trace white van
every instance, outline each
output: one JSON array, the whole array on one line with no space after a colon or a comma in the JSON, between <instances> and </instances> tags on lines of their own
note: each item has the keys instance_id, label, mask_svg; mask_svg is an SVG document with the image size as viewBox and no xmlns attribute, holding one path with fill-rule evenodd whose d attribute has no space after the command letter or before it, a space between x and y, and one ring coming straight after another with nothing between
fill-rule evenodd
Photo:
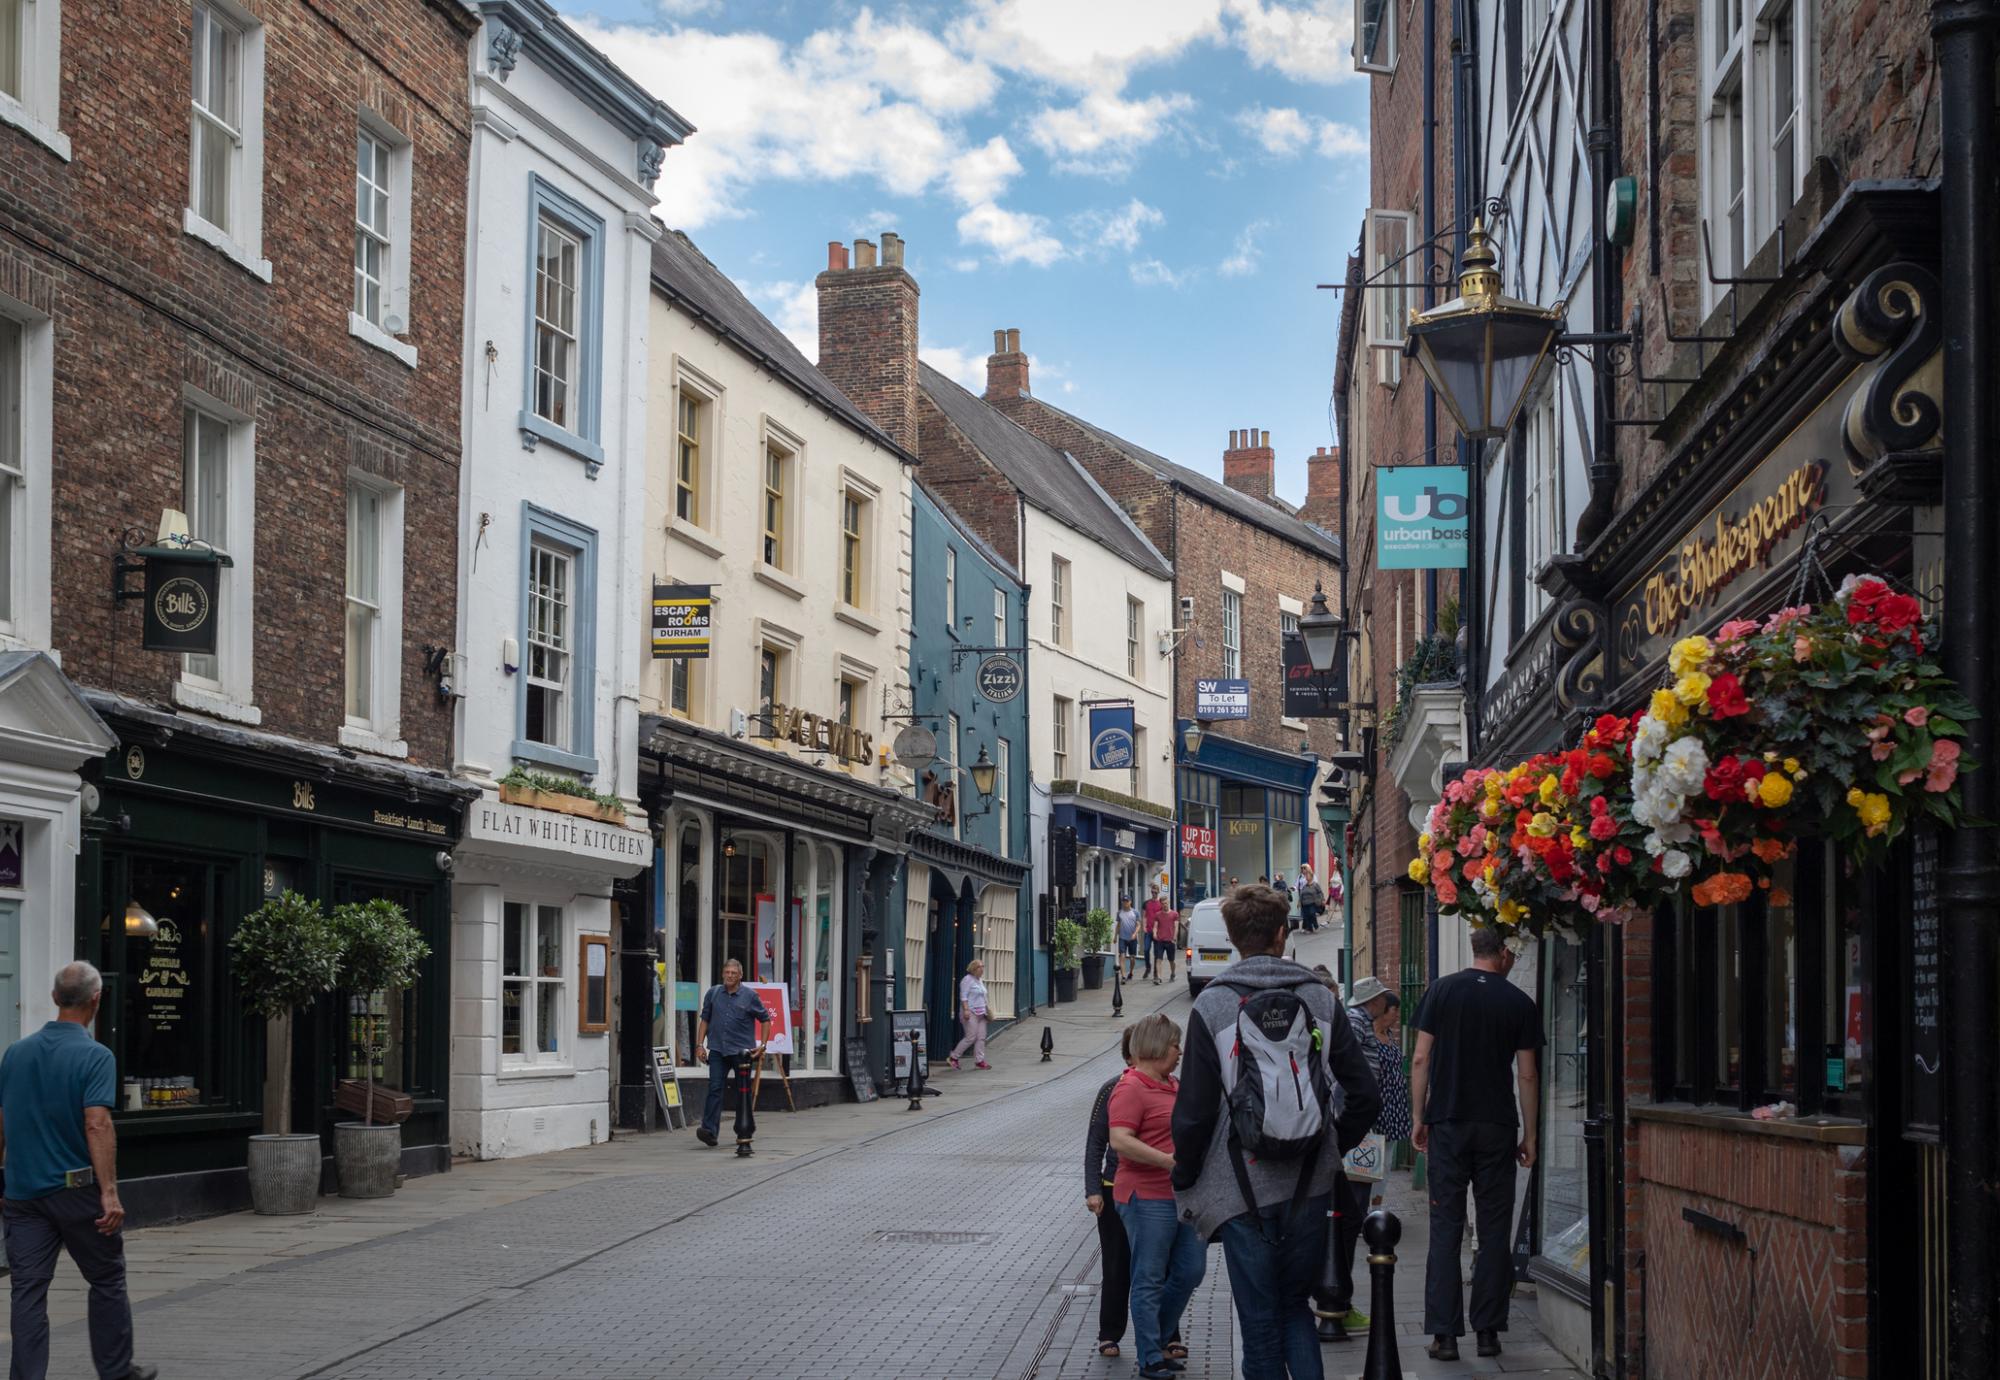
<instances>
[{"instance_id":1,"label":"white van","mask_svg":"<svg viewBox=\"0 0 2000 1380\"><path fill-rule=\"evenodd\" d=\"M1190 912L1188 923L1188 946L1185 952L1185 964L1191 994L1198 995L1206 985L1239 958L1228 934L1219 897L1199 901Z\"/></svg>"}]
</instances>

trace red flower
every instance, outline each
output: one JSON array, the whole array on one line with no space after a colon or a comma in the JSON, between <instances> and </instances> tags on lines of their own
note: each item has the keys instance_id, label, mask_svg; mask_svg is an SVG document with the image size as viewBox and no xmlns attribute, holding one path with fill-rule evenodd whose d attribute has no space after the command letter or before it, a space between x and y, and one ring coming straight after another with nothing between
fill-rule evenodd
<instances>
[{"instance_id":1,"label":"red flower","mask_svg":"<svg viewBox=\"0 0 2000 1380\"><path fill-rule=\"evenodd\" d=\"M1921 607L1918 600L1912 596L1903 594L1889 594L1876 604L1875 621L1877 626L1886 632L1895 632L1915 626L1921 620Z\"/></svg>"},{"instance_id":2,"label":"red flower","mask_svg":"<svg viewBox=\"0 0 2000 1380\"><path fill-rule=\"evenodd\" d=\"M1620 866L1629 866L1634 856L1630 848L1621 844L1614 851L1613 855Z\"/></svg>"},{"instance_id":3,"label":"red flower","mask_svg":"<svg viewBox=\"0 0 2000 1380\"><path fill-rule=\"evenodd\" d=\"M1707 696L1709 707L1713 718L1722 719L1738 716L1749 712L1750 704L1735 673L1724 672L1713 679L1708 688Z\"/></svg>"},{"instance_id":4,"label":"red flower","mask_svg":"<svg viewBox=\"0 0 2000 1380\"><path fill-rule=\"evenodd\" d=\"M1601 781L1610 779L1617 772L1617 763L1610 755L1601 752L1591 755L1586 768L1591 776Z\"/></svg>"},{"instance_id":5,"label":"red flower","mask_svg":"<svg viewBox=\"0 0 2000 1380\"><path fill-rule=\"evenodd\" d=\"M1620 827L1618 821L1608 813L1599 813L1592 818L1589 828L1590 836L1600 841L1609 840L1617 835Z\"/></svg>"},{"instance_id":6,"label":"red flower","mask_svg":"<svg viewBox=\"0 0 2000 1380\"><path fill-rule=\"evenodd\" d=\"M1745 798L1743 785L1744 777L1741 759L1725 756L1707 770L1704 782L1704 791L1708 798L1722 804L1742 802Z\"/></svg>"},{"instance_id":7,"label":"red flower","mask_svg":"<svg viewBox=\"0 0 2000 1380\"><path fill-rule=\"evenodd\" d=\"M1595 816L1604 816L1609 814L1610 808L1608 798L1602 795L1591 797L1590 806L1590 812Z\"/></svg>"},{"instance_id":8,"label":"red flower","mask_svg":"<svg viewBox=\"0 0 2000 1380\"><path fill-rule=\"evenodd\" d=\"M1629 722L1621 716L1605 713L1597 718L1589 736L1591 746L1621 743L1629 739L1632 730Z\"/></svg>"}]
</instances>

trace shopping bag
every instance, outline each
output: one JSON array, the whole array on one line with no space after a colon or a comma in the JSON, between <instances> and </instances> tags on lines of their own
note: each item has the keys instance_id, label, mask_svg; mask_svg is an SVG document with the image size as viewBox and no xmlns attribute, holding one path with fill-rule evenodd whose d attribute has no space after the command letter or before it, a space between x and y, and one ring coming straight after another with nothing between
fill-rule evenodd
<instances>
[{"instance_id":1,"label":"shopping bag","mask_svg":"<svg viewBox=\"0 0 2000 1380\"><path fill-rule=\"evenodd\" d=\"M1388 1146L1386 1137L1378 1133L1370 1133L1343 1157L1342 1170L1348 1179L1369 1182L1380 1182L1384 1178L1388 1159Z\"/></svg>"}]
</instances>

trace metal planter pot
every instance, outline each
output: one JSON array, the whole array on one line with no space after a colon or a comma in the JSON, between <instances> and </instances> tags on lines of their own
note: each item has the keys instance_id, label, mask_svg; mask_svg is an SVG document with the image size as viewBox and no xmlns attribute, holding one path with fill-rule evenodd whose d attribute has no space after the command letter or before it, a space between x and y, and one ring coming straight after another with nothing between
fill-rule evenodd
<instances>
[{"instance_id":1,"label":"metal planter pot","mask_svg":"<svg viewBox=\"0 0 2000 1380\"><path fill-rule=\"evenodd\" d=\"M391 1196L396 1191L401 1149L401 1126L396 1124L338 1123L335 1127L335 1163L340 1196L348 1198L375 1198Z\"/></svg>"},{"instance_id":2,"label":"metal planter pot","mask_svg":"<svg viewBox=\"0 0 2000 1380\"><path fill-rule=\"evenodd\" d=\"M322 1161L319 1136L311 1134L259 1134L248 1137L248 1174L253 1210L260 1215L299 1215L315 1211L320 1184Z\"/></svg>"}]
</instances>

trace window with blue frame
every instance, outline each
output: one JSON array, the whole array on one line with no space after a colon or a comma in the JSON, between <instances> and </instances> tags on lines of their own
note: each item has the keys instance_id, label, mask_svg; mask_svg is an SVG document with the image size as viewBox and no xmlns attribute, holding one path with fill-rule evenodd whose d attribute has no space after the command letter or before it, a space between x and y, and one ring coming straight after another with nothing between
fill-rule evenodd
<instances>
[{"instance_id":1,"label":"window with blue frame","mask_svg":"<svg viewBox=\"0 0 2000 1380\"><path fill-rule=\"evenodd\" d=\"M519 422L524 444L532 450L543 440L583 458L594 472L603 459L599 428L604 222L539 176L531 176L529 200L527 358L526 395Z\"/></svg>"},{"instance_id":2,"label":"window with blue frame","mask_svg":"<svg viewBox=\"0 0 2000 1380\"><path fill-rule=\"evenodd\" d=\"M594 665L596 532L532 504L523 503L521 631L514 758L594 775L599 768L594 754Z\"/></svg>"}]
</instances>

